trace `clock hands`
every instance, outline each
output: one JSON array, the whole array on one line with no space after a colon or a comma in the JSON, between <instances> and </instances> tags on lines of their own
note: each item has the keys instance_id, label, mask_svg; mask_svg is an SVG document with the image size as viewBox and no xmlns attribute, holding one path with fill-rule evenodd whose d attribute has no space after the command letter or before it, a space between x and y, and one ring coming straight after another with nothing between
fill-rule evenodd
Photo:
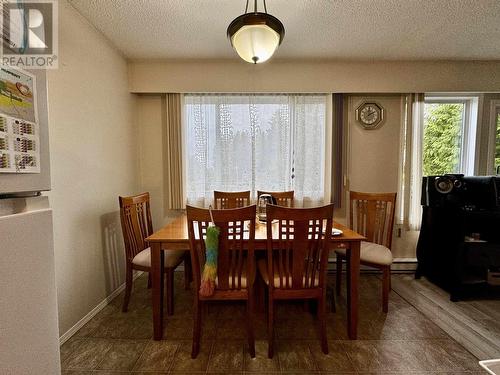
<instances>
[{"instance_id":1,"label":"clock hands","mask_svg":"<svg viewBox=\"0 0 500 375\"><path fill-rule=\"evenodd\" d=\"M382 121L383 113L383 109L379 107L379 105L371 103L362 103L356 110L356 118L362 125L366 129L373 129Z\"/></svg>"}]
</instances>

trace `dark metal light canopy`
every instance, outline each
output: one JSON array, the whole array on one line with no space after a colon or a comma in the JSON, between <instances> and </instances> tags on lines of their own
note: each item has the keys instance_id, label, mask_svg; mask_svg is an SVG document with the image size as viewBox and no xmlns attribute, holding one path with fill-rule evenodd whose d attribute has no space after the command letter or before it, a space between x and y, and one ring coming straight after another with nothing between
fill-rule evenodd
<instances>
[{"instance_id":1,"label":"dark metal light canopy","mask_svg":"<svg viewBox=\"0 0 500 375\"><path fill-rule=\"evenodd\" d=\"M227 30L227 35L231 42L231 44L241 58L247 62L256 64L267 61L273 54L284 38L285 32L284 26L279 19L267 13L265 0L263 0L264 8L264 12L257 12L257 0L254 0L254 12L247 13L248 7L248 0L247 0L245 14L241 15L232 21Z\"/></svg>"}]
</instances>

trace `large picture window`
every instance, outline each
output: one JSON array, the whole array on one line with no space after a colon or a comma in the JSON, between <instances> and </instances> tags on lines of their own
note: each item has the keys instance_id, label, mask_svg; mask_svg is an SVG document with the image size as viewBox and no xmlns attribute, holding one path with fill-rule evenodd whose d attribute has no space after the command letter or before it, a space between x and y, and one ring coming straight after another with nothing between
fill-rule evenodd
<instances>
[{"instance_id":1,"label":"large picture window","mask_svg":"<svg viewBox=\"0 0 500 375\"><path fill-rule=\"evenodd\" d=\"M325 190L325 151L327 95L212 95L190 94L184 96L184 135L186 196L189 204L206 205L213 199L213 190L232 191L250 190L254 197L257 190L276 191L294 190L299 204L309 205L323 202Z\"/></svg>"}]
</instances>

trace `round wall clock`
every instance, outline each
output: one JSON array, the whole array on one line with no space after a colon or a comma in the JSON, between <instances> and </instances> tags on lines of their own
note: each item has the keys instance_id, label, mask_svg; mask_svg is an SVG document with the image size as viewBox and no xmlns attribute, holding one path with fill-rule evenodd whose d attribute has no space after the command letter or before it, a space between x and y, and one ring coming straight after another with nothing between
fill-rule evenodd
<instances>
[{"instance_id":1,"label":"round wall clock","mask_svg":"<svg viewBox=\"0 0 500 375\"><path fill-rule=\"evenodd\" d=\"M372 102L365 102L359 106L356 110L356 119L361 125L365 129L371 130L375 129L381 125L384 119L384 110L381 106L376 103Z\"/></svg>"}]
</instances>

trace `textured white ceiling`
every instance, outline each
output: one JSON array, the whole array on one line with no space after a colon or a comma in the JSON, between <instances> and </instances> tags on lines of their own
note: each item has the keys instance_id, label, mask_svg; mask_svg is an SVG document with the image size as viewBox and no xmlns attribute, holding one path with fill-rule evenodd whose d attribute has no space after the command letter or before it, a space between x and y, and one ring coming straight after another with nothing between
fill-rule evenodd
<instances>
[{"instance_id":1,"label":"textured white ceiling","mask_svg":"<svg viewBox=\"0 0 500 375\"><path fill-rule=\"evenodd\" d=\"M500 60L500 0L267 0L268 12L279 18L284 24L286 32L284 40L275 57L285 59L400 60ZM70 0L70 3L130 59L171 59L232 58L236 56L226 37L226 28L230 22L244 11L245 0Z\"/></svg>"}]
</instances>

